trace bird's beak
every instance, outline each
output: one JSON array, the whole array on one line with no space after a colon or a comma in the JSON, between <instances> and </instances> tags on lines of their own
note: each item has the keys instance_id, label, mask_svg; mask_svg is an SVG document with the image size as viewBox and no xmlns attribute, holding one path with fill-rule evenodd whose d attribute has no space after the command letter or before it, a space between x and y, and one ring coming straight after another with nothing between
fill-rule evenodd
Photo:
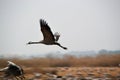
<instances>
[{"instance_id":1,"label":"bird's beak","mask_svg":"<svg viewBox=\"0 0 120 80\"><path fill-rule=\"evenodd\" d=\"M28 43L25 44L28 45L32 42L30 40Z\"/></svg>"},{"instance_id":2,"label":"bird's beak","mask_svg":"<svg viewBox=\"0 0 120 80\"><path fill-rule=\"evenodd\" d=\"M30 42L26 43L26 45L30 44L28 43Z\"/></svg>"}]
</instances>

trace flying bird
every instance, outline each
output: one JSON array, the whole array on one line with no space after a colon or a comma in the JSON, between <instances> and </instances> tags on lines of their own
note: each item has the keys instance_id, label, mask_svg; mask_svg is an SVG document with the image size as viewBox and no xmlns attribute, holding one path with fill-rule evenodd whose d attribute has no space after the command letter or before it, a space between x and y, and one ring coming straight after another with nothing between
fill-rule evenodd
<instances>
[{"instance_id":1,"label":"flying bird","mask_svg":"<svg viewBox=\"0 0 120 80\"><path fill-rule=\"evenodd\" d=\"M5 79L10 77L15 78L18 80L19 79L23 80L24 78L25 80L24 73L24 72L22 68L14 63L10 61L8 61L8 66L2 69L0 69L0 72L4 72L4 74L3 78L5 78Z\"/></svg>"},{"instance_id":2,"label":"flying bird","mask_svg":"<svg viewBox=\"0 0 120 80\"><path fill-rule=\"evenodd\" d=\"M44 37L42 41L37 42L33 42L31 41L26 44L40 44L41 43L47 45L57 45L62 48L66 50L67 48L62 46L59 42L58 44L58 42L60 35L57 31L54 35L51 30L51 29L46 21L42 19L41 18L39 22L40 22L41 31L43 35L43 37Z\"/></svg>"}]
</instances>

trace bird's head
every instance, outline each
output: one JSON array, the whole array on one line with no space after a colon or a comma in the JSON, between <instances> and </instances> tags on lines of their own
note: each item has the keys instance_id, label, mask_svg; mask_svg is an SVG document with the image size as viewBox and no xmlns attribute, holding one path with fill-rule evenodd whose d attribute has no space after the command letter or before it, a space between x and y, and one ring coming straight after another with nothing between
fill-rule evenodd
<instances>
[{"instance_id":1,"label":"bird's head","mask_svg":"<svg viewBox=\"0 0 120 80\"><path fill-rule=\"evenodd\" d=\"M32 44L32 42L30 41L26 44Z\"/></svg>"},{"instance_id":2,"label":"bird's head","mask_svg":"<svg viewBox=\"0 0 120 80\"><path fill-rule=\"evenodd\" d=\"M8 66L13 65L15 66L16 64L10 61L6 61L8 62Z\"/></svg>"}]
</instances>

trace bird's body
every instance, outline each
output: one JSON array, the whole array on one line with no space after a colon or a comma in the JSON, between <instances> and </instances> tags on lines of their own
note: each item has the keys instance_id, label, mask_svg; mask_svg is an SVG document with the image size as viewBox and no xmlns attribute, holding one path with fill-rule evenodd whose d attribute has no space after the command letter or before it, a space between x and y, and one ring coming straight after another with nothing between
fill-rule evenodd
<instances>
[{"instance_id":1,"label":"bird's body","mask_svg":"<svg viewBox=\"0 0 120 80\"><path fill-rule=\"evenodd\" d=\"M55 33L54 36L50 28L46 22L47 21L45 21L42 19L40 19L40 23L41 31L43 35L44 39L42 41L36 42L31 42L31 41L27 43L30 44L40 44L41 43L47 45L57 45L64 49L68 49L67 48L60 45L61 44L56 41L58 41L60 36L59 33Z\"/></svg>"},{"instance_id":2,"label":"bird's body","mask_svg":"<svg viewBox=\"0 0 120 80\"><path fill-rule=\"evenodd\" d=\"M24 74L24 73L23 69L19 66L10 61L8 61L8 66L0 70L0 72L4 72L6 74L2 77L5 78L12 77L17 79L20 78L21 80L25 79Z\"/></svg>"}]
</instances>

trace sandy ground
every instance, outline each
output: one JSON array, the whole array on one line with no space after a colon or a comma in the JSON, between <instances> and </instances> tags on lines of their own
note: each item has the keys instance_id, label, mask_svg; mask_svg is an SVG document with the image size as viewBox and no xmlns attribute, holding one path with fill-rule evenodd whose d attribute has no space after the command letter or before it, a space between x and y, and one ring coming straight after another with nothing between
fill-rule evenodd
<instances>
[{"instance_id":1,"label":"sandy ground","mask_svg":"<svg viewBox=\"0 0 120 80\"><path fill-rule=\"evenodd\" d=\"M33 68L35 67L23 67L25 74L26 79L24 80L120 80L120 67L39 67ZM4 74L0 73L0 77L1 76ZM1 78L0 78L0 80L6 80ZM62 78L66 78L65 77L69 79L64 79ZM6 79L9 80L14 80L12 79ZM58 79L59 78L61 79Z\"/></svg>"},{"instance_id":2,"label":"sandy ground","mask_svg":"<svg viewBox=\"0 0 120 80\"><path fill-rule=\"evenodd\" d=\"M61 67L49 68L45 67L47 68L35 68L37 69L33 68L25 68L26 73L25 75L27 79L32 79L37 78L39 80L39 79L42 80L46 80L52 77L59 77L57 76L62 77L68 76L75 77L87 77L102 78L106 78L104 77L108 78L112 78L110 79L114 80L114 78L116 78L120 76L120 67Z\"/></svg>"}]
</instances>

